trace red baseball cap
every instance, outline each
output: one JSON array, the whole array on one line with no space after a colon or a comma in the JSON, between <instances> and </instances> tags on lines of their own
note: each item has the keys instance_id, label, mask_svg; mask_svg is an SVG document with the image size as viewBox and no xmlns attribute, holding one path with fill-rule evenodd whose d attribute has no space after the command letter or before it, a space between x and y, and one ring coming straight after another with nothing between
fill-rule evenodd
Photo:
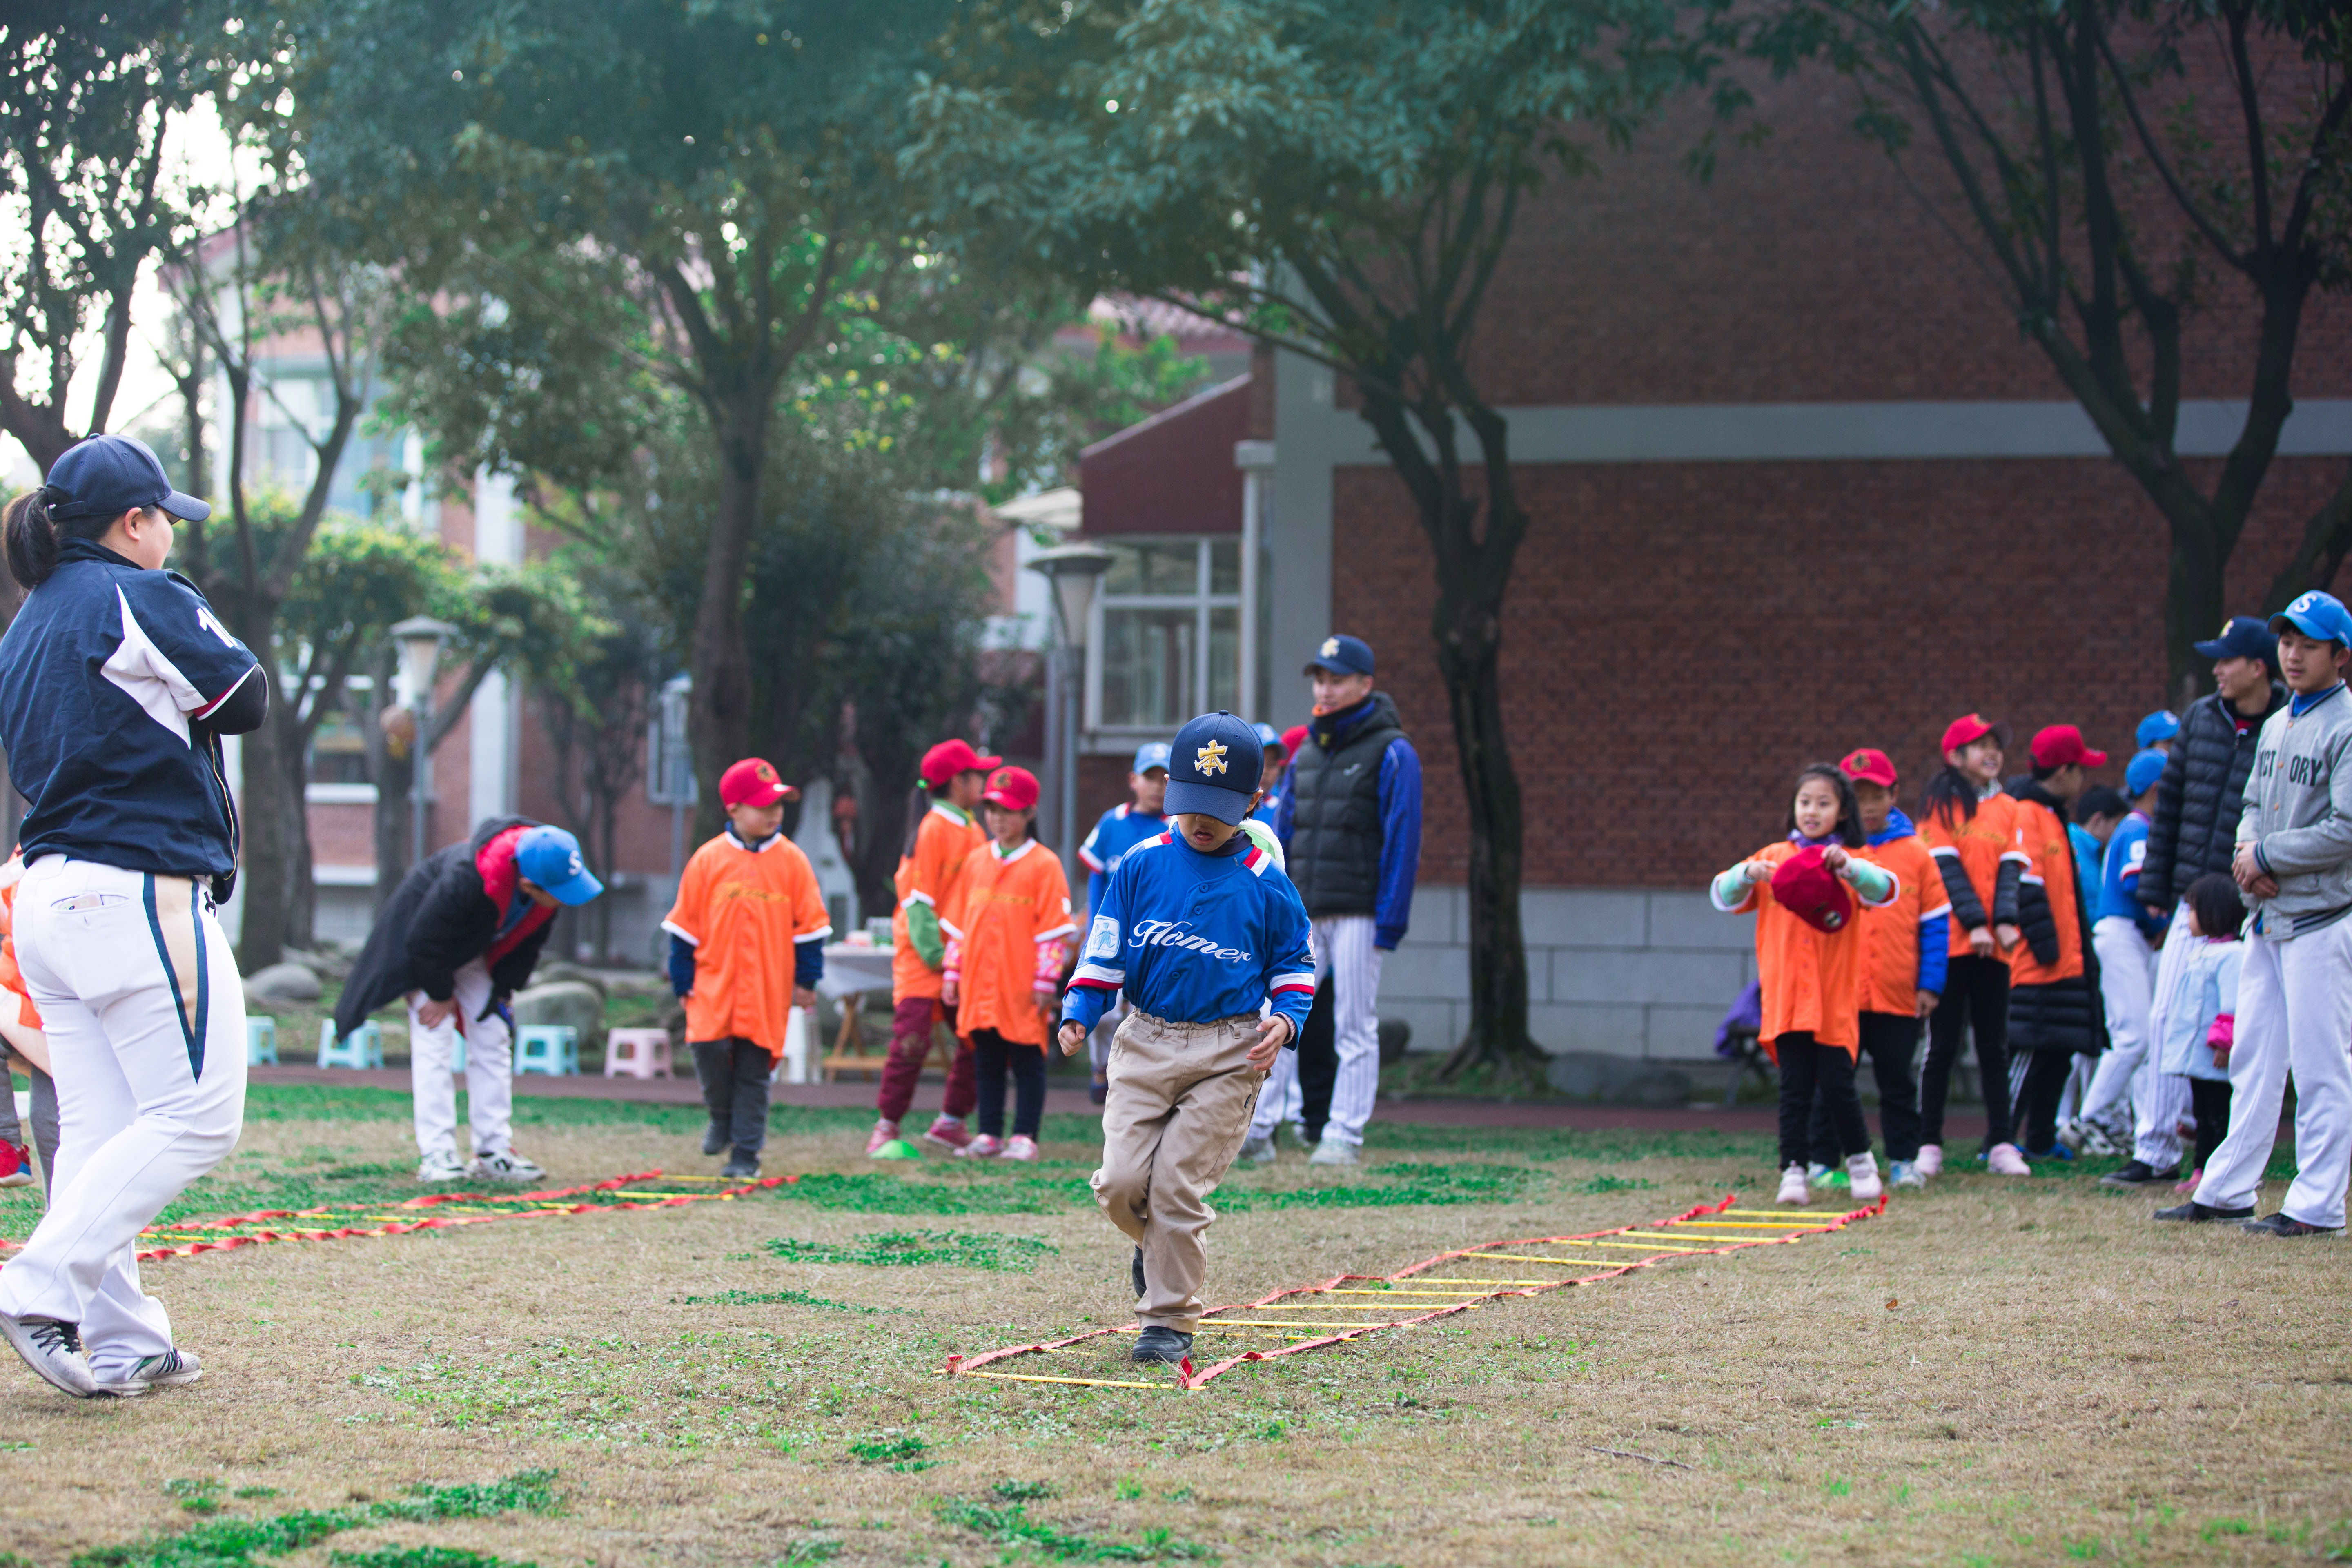
<instances>
[{"instance_id":1,"label":"red baseball cap","mask_svg":"<svg viewBox=\"0 0 2352 1568\"><path fill-rule=\"evenodd\" d=\"M982 797L983 802L1012 810L1026 810L1035 805L1040 795L1040 783L1028 770L1016 766L1004 766L997 769L991 776Z\"/></svg>"},{"instance_id":2,"label":"red baseball cap","mask_svg":"<svg viewBox=\"0 0 2352 1568\"><path fill-rule=\"evenodd\" d=\"M1897 770L1886 753L1876 749L1862 748L1852 752L1841 761L1839 767L1849 780L1855 783L1867 782L1887 788L1894 788L1898 783Z\"/></svg>"},{"instance_id":3,"label":"red baseball cap","mask_svg":"<svg viewBox=\"0 0 2352 1568\"><path fill-rule=\"evenodd\" d=\"M799 797L800 790L782 782L776 769L765 760L754 757L739 761L723 772L719 788L723 805L765 807Z\"/></svg>"},{"instance_id":4,"label":"red baseball cap","mask_svg":"<svg viewBox=\"0 0 2352 1568\"><path fill-rule=\"evenodd\" d=\"M1979 714L1972 712L1951 723L1944 733L1941 749L1945 752L1956 751L1989 735L1994 737L2005 752L2011 745L2012 732L2009 725L1988 721Z\"/></svg>"},{"instance_id":5,"label":"red baseball cap","mask_svg":"<svg viewBox=\"0 0 2352 1568\"><path fill-rule=\"evenodd\" d=\"M984 757L977 754L968 742L959 738L938 743L925 753L920 765L921 779L935 789L943 786L957 774L970 771L990 772L1003 765L1003 757Z\"/></svg>"},{"instance_id":6,"label":"red baseball cap","mask_svg":"<svg viewBox=\"0 0 2352 1568\"><path fill-rule=\"evenodd\" d=\"M1769 880L1774 898L1811 927L1827 933L1843 930L1852 920L1854 905L1847 888L1825 861L1825 850L1818 846L1800 849L1777 868Z\"/></svg>"},{"instance_id":7,"label":"red baseball cap","mask_svg":"<svg viewBox=\"0 0 2352 1568\"><path fill-rule=\"evenodd\" d=\"M1285 731L1281 741L1288 756L1294 759L1309 733L1309 727L1304 724L1295 726Z\"/></svg>"},{"instance_id":8,"label":"red baseball cap","mask_svg":"<svg viewBox=\"0 0 2352 1568\"><path fill-rule=\"evenodd\" d=\"M2103 767L2108 760L2107 752L2088 748L2076 727L2071 724L2047 727L2034 736L2031 744L2031 753L2036 768L2053 769L2078 763L2088 768Z\"/></svg>"}]
</instances>

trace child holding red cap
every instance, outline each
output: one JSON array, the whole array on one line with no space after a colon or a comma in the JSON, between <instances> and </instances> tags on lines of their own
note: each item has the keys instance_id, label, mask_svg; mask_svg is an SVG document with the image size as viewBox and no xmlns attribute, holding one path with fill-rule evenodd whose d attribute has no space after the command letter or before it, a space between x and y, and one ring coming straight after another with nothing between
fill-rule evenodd
<instances>
[{"instance_id":1,"label":"child holding red cap","mask_svg":"<svg viewBox=\"0 0 2352 1568\"><path fill-rule=\"evenodd\" d=\"M898 904L893 921L893 1035L877 1096L879 1117L866 1148L869 1158L916 1158L919 1152L898 1130L931 1049L933 1027L941 1020L954 1026L954 1009L941 999L947 943L937 913L950 900L971 853L986 840L974 816L990 772L1002 765L1002 758L980 756L960 738L933 746L924 756L906 845L895 876ZM963 1121L974 1104L971 1052L959 1047L950 1068L942 1112L924 1136L953 1152L971 1142Z\"/></svg>"},{"instance_id":2,"label":"child holding red cap","mask_svg":"<svg viewBox=\"0 0 2352 1568\"><path fill-rule=\"evenodd\" d=\"M1882 909L1895 901L1901 888L1897 877L1857 854L1865 842L1853 788L1838 766L1820 763L1803 768L1797 779L1785 837L1719 874L1709 887L1712 902L1726 913L1757 912L1756 946L1761 999L1759 1043L1780 1068L1779 1203L1802 1205L1810 1201L1807 1162L1816 1088L1825 1099L1856 1201L1874 1202L1883 1192L1855 1084L1864 947L1862 928L1844 888L1851 887L1865 909Z\"/></svg>"},{"instance_id":3,"label":"child holding red cap","mask_svg":"<svg viewBox=\"0 0 2352 1568\"><path fill-rule=\"evenodd\" d=\"M1972 712L1948 726L1941 744L1945 763L1924 790L1920 836L1934 858L1950 905L1948 980L1941 1002L1929 1016L1929 1045L1921 1082L1920 1176L1934 1177L1942 1168L1943 1122L1950 1077L1965 1038L1972 1031L1988 1114L1987 1157L1994 1173L2023 1175L2030 1170L2011 1139L2011 1100L2008 1090L2009 963L2004 952L2018 943L2018 891L2026 857L2014 839L2014 804L2001 791L2000 772L2011 736L2009 729Z\"/></svg>"},{"instance_id":4,"label":"child holding red cap","mask_svg":"<svg viewBox=\"0 0 2352 1568\"><path fill-rule=\"evenodd\" d=\"M942 997L956 1012L959 1034L969 1043L974 1062L979 1133L960 1152L968 1156L1035 1160L1045 1095L1045 1046L1059 1009L1061 982L1076 927L1065 873L1057 857L1032 836L1039 789L1035 776L1018 767L1004 767L992 775L981 801L992 841L971 852L940 921L948 937ZM1017 1086L1013 1137L1003 1140L1003 1098L1008 1068Z\"/></svg>"},{"instance_id":5,"label":"child holding red cap","mask_svg":"<svg viewBox=\"0 0 2352 1568\"><path fill-rule=\"evenodd\" d=\"M2028 1158L2072 1159L2057 1138L2057 1110L2077 1056L2095 1057L2105 1047L2105 1025L2078 863L2068 828L2069 807L2088 784L2088 770L2105 765L2106 753L2087 747L2075 726L2060 724L2038 731L2031 744L2032 773L2010 781L2014 842L2028 858L2020 877L2019 918L2023 943L2011 952L2008 1038L2015 1058L2013 1118Z\"/></svg>"},{"instance_id":6,"label":"child holding red cap","mask_svg":"<svg viewBox=\"0 0 2352 1568\"><path fill-rule=\"evenodd\" d=\"M669 977L687 1011L687 1035L710 1118L702 1150L707 1156L732 1151L722 1176L756 1177L766 1134L770 1081L782 1054L791 1009L814 1007L831 926L813 868L804 853L781 832L785 805L799 794L763 759L749 757L724 771L719 792L730 826L695 851L684 869L674 906L662 926L670 935Z\"/></svg>"}]
</instances>

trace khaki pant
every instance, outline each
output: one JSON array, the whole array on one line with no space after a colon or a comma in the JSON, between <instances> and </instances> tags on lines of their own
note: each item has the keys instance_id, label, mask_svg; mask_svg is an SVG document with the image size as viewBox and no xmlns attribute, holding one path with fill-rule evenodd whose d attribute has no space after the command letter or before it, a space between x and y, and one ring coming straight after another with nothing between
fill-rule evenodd
<instances>
[{"instance_id":1,"label":"khaki pant","mask_svg":"<svg viewBox=\"0 0 2352 1568\"><path fill-rule=\"evenodd\" d=\"M1137 1011L1118 1027L1108 1061L1103 1163L1091 1179L1097 1201L1115 1225L1142 1248L1147 1291L1137 1310L1140 1324L1195 1332L1202 1307L1198 1295L1205 1272L1204 1228L1216 1215L1203 1199L1232 1166L1246 1134L1263 1075L1244 1059L1261 1024L1255 1016L1197 1024L1171 1023Z\"/></svg>"}]
</instances>

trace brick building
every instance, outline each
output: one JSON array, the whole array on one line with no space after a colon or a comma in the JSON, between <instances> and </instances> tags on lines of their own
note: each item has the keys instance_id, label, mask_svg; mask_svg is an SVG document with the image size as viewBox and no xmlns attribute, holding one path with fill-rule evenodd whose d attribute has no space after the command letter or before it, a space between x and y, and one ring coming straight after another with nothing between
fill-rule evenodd
<instances>
[{"instance_id":1,"label":"brick building","mask_svg":"<svg viewBox=\"0 0 2352 1568\"><path fill-rule=\"evenodd\" d=\"M1804 76L1764 89L1769 150L1728 155L1708 184L1684 176L1671 130L1578 184L1553 184L1527 205L1484 315L1475 374L1507 416L1518 488L1532 518L1506 608L1503 700L1527 811L1526 905L1535 1037L1549 1049L1672 1059L1706 1056L1717 1018L1751 972L1749 923L1712 913L1701 890L1709 873L1778 835L1795 769L1866 743L1892 752L1913 801L1947 721L1975 709L2032 730L2074 721L2122 768L2136 720L2164 702L2165 523L1931 213L1885 159L1853 136L1845 89ZM1449 1046L1465 1023L1465 810L1431 635L1433 569L1410 500L1329 371L1287 353L1086 454L1084 531L1119 553L1089 637L1084 815L1120 798L1125 755L1147 728L1186 708L1229 705L1284 726L1307 717L1302 666L1328 630L1367 637L1425 763L1427 825L1412 933L1384 970L1381 1013L1412 1022L1416 1049ZM2250 610L2352 453L2352 310L2315 297L2305 325L2297 411L2226 584L2231 603ZM2180 451L2210 460L2236 438L2247 304L2225 278L2189 352Z\"/></svg>"}]
</instances>

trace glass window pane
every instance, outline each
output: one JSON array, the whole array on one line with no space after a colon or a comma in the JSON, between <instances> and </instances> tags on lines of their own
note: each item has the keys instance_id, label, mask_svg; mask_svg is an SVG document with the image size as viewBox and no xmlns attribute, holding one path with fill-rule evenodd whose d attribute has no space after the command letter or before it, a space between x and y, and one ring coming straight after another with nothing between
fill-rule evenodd
<instances>
[{"instance_id":1,"label":"glass window pane","mask_svg":"<svg viewBox=\"0 0 2352 1568\"><path fill-rule=\"evenodd\" d=\"M1103 616L1103 634L1100 722L1107 727L1172 727L1193 715L1192 688L1198 650L1196 612L1189 609L1129 610L1106 607Z\"/></svg>"},{"instance_id":2,"label":"glass window pane","mask_svg":"<svg viewBox=\"0 0 2352 1568\"><path fill-rule=\"evenodd\" d=\"M1139 550L1135 545L1106 542L1100 542L1112 558L1112 563L1106 573L1100 591L1107 595L1132 595L1140 591L1141 573Z\"/></svg>"},{"instance_id":3,"label":"glass window pane","mask_svg":"<svg viewBox=\"0 0 2352 1568\"><path fill-rule=\"evenodd\" d=\"M1241 590L1241 546L1238 538L1211 541L1211 576L1210 592L1213 595L1238 595Z\"/></svg>"},{"instance_id":4,"label":"glass window pane","mask_svg":"<svg viewBox=\"0 0 2352 1568\"><path fill-rule=\"evenodd\" d=\"M1154 595L1193 596L1199 594L1199 544L1194 541L1185 541L1140 545L1142 585L1139 592Z\"/></svg>"},{"instance_id":5,"label":"glass window pane","mask_svg":"<svg viewBox=\"0 0 2352 1568\"><path fill-rule=\"evenodd\" d=\"M1208 694L1202 709L1234 710L1239 708L1239 611L1237 607L1212 608L1208 614Z\"/></svg>"}]
</instances>

